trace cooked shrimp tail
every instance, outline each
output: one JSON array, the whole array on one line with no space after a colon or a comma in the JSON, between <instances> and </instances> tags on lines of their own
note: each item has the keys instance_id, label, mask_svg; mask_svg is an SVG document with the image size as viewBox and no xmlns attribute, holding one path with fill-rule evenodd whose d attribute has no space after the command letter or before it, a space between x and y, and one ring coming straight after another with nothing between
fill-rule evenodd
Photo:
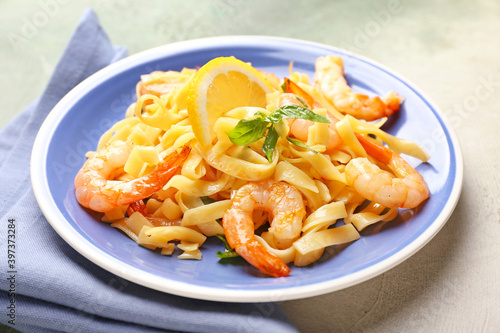
<instances>
[{"instance_id":1,"label":"cooked shrimp tail","mask_svg":"<svg viewBox=\"0 0 500 333\"><path fill-rule=\"evenodd\" d=\"M165 217L161 217L155 216L151 214L148 214L147 207L143 199L138 201L130 204L127 209L127 213L129 217L134 213L137 212L141 213L153 226L180 226L182 221L181 219L169 219Z\"/></svg>"},{"instance_id":2,"label":"cooked shrimp tail","mask_svg":"<svg viewBox=\"0 0 500 333\"><path fill-rule=\"evenodd\" d=\"M138 212L145 216L147 215L147 207L143 200L141 200L131 203L127 209L127 213L129 216L133 214L134 212Z\"/></svg>"},{"instance_id":3,"label":"cooked shrimp tail","mask_svg":"<svg viewBox=\"0 0 500 333\"><path fill-rule=\"evenodd\" d=\"M283 277L288 276L291 272L290 268L279 258L273 254L269 253L257 240L252 240L235 248L237 249L235 251L249 263L253 266L261 271L266 274L275 277Z\"/></svg>"},{"instance_id":4,"label":"cooked shrimp tail","mask_svg":"<svg viewBox=\"0 0 500 333\"><path fill-rule=\"evenodd\" d=\"M390 208L400 207L401 208L415 208L421 203L429 197L429 189L423 177L412 167L397 153L369 139L357 134L357 138L368 154L380 162L387 165L393 173L395 177L388 172L382 170L377 166L365 158L357 158L350 161L347 165L345 171L347 182L355 188L355 190L367 199L383 205Z\"/></svg>"},{"instance_id":5,"label":"cooked shrimp tail","mask_svg":"<svg viewBox=\"0 0 500 333\"><path fill-rule=\"evenodd\" d=\"M130 204L148 197L162 188L180 169L184 161L189 154L190 148L186 146L182 148L180 152L174 151L168 155L163 161L159 163L154 171L150 174L128 181L110 181L111 175L118 169L123 167L132 149L132 144L121 141L115 141L108 145L88 159L80 170L75 178L76 197L79 203L83 206L99 212L106 212L116 207Z\"/></svg>"},{"instance_id":6,"label":"cooked shrimp tail","mask_svg":"<svg viewBox=\"0 0 500 333\"><path fill-rule=\"evenodd\" d=\"M398 111L403 98L396 93L391 91L385 97L381 98L377 96L372 97L362 94L354 92L348 85L344 75L343 59L336 56L319 57L316 61L315 86L324 96L328 100L342 113L349 114L359 119L370 121L389 116Z\"/></svg>"}]
</instances>

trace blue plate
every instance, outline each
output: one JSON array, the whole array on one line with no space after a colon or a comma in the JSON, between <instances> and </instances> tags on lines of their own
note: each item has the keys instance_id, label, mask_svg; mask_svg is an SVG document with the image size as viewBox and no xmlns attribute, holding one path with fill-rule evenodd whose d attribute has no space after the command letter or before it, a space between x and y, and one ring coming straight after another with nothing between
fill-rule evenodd
<instances>
[{"instance_id":1,"label":"blue plate","mask_svg":"<svg viewBox=\"0 0 500 333\"><path fill-rule=\"evenodd\" d=\"M440 110L413 85L399 75L373 61L329 46L291 39L250 36L235 36L194 40L167 45L131 56L100 71L83 82L62 99L49 115L38 133L32 155L31 171L33 188L40 207L53 228L73 247L90 260L107 270L136 283L165 292L193 298L219 301L246 302L277 301L309 297L345 288L374 277L402 262L421 248L440 230L451 214L460 196L463 174L462 154L455 135L448 126ZM218 240L210 239L202 246L203 259L199 261L178 260L175 256L167 257L143 248L81 207L75 199L73 179L84 162L85 152L95 149L99 136L115 122L123 118L126 109L135 98L135 87L141 75L156 70L180 70L184 67L201 66L211 59L220 56L233 56L280 77L288 76L288 64L293 60L295 70L313 75L315 58L329 54L335 54L344 57L347 81L355 90L370 94L383 95L392 89L406 98L400 112L390 118L385 130L399 137L415 141L425 147L432 159L425 165L411 158L407 159L422 173L430 188L430 199L415 210L403 210L397 219L380 227L370 227L363 231L359 240L347 246L328 248L319 261L307 267L292 267L291 275L284 278L266 278L247 264L221 264L215 254L222 246Z\"/></svg>"}]
</instances>

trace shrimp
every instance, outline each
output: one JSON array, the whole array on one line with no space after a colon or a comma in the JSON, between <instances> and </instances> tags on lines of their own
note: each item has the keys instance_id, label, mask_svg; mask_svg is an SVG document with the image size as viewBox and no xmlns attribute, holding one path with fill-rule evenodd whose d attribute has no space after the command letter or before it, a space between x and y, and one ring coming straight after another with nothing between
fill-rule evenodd
<instances>
[{"instance_id":1,"label":"shrimp","mask_svg":"<svg viewBox=\"0 0 500 333\"><path fill-rule=\"evenodd\" d=\"M131 203L127 209L127 213L129 217L134 213L137 212L141 213L152 225L157 226L181 226L182 220L180 219L167 219L169 218L155 216L151 214L148 214L147 210L147 206L143 200L140 200L135 202Z\"/></svg>"},{"instance_id":2,"label":"shrimp","mask_svg":"<svg viewBox=\"0 0 500 333\"><path fill-rule=\"evenodd\" d=\"M343 62L342 58L334 56L326 56L317 58L315 65L316 69L314 80L316 88L340 111L344 113L349 114L359 119L370 121L389 116L398 111L403 98L391 90L383 99L377 96L371 97L363 94L355 93L348 85L345 79L344 74Z\"/></svg>"},{"instance_id":3,"label":"shrimp","mask_svg":"<svg viewBox=\"0 0 500 333\"><path fill-rule=\"evenodd\" d=\"M148 74L141 76L141 81L137 84L136 89L136 94L138 98L143 95L147 94L151 94L159 97L167 94L174 89L180 86L184 83L186 79L179 75L167 75L170 73L175 73L171 71L167 72L159 71L155 71Z\"/></svg>"},{"instance_id":4,"label":"shrimp","mask_svg":"<svg viewBox=\"0 0 500 333\"><path fill-rule=\"evenodd\" d=\"M265 249L254 237L254 223L252 219L253 210L260 209L268 211L273 218L270 224L269 232L274 238L277 248L282 249L290 247L295 240L299 238L305 213L305 206L300 192L294 187L286 183L267 180L268 181L251 182L245 185L238 190L233 198L232 205L225 213L223 217L223 226L226 238L230 246L249 263L266 274L276 277L289 276L290 268L279 258Z\"/></svg>"},{"instance_id":5,"label":"shrimp","mask_svg":"<svg viewBox=\"0 0 500 333\"><path fill-rule=\"evenodd\" d=\"M286 88L285 93L280 95L279 105L280 107L290 105L294 105L304 107L313 110L313 108L321 108L321 106L306 92L295 83L285 77L285 84ZM315 123L311 121L303 119L288 119L288 124L290 128L290 133L296 138L307 143L309 127ZM328 145L325 150L330 150L335 148L341 144L342 140L337 130L335 125L339 120L328 111L326 117L331 121L329 125L330 133Z\"/></svg>"},{"instance_id":6,"label":"shrimp","mask_svg":"<svg viewBox=\"0 0 500 333\"><path fill-rule=\"evenodd\" d=\"M156 168L152 173L130 181L111 181L113 175L119 168L123 167L132 149L133 144L122 141L113 141L87 160L76 176L74 182L76 190L76 197L79 203L83 206L99 212L106 212L118 206L122 206L132 203L150 196L162 188L181 167L183 162L189 154L190 148L185 145L180 152L174 151L167 156Z\"/></svg>"},{"instance_id":7,"label":"shrimp","mask_svg":"<svg viewBox=\"0 0 500 333\"><path fill-rule=\"evenodd\" d=\"M373 164L366 158L357 158L350 161L346 166L345 171L347 182L354 187L357 192L367 199L383 205L389 208L414 208L429 197L429 189L423 177L412 167L397 153L362 136L357 133L357 138L368 154L389 167L396 177L394 177L388 172L382 170L377 166Z\"/></svg>"}]
</instances>

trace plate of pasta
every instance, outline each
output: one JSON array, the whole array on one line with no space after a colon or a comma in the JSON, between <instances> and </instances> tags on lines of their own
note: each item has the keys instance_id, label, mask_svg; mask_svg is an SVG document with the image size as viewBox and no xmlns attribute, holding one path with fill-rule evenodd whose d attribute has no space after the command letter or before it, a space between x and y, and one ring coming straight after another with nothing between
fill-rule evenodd
<instances>
[{"instance_id":1,"label":"plate of pasta","mask_svg":"<svg viewBox=\"0 0 500 333\"><path fill-rule=\"evenodd\" d=\"M463 171L462 156L458 141L440 111L414 84L372 60L330 46L293 39L253 36L229 36L179 42L139 53L109 66L85 80L61 100L46 119L37 136L32 155L31 172L33 189L44 215L59 235L82 255L107 270L136 283L161 291L191 298L233 302L280 301L314 296L349 287L377 276L410 257L434 237L450 217L461 193Z\"/></svg>"}]
</instances>

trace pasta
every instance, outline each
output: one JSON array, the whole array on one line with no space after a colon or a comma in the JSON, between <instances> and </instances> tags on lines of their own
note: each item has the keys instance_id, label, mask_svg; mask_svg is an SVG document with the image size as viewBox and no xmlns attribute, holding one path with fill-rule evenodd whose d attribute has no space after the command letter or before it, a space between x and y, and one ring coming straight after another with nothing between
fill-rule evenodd
<instances>
[{"instance_id":1,"label":"pasta","mask_svg":"<svg viewBox=\"0 0 500 333\"><path fill-rule=\"evenodd\" d=\"M77 198L83 206L103 212L102 221L121 231L140 245L152 250L158 249L162 255L172 255L177 252L179 259L201 260L203 244L207 238L225 234L231 247L254 266L273 276L285 276L289 273L274 267L262 267L260 255L251 251L250 243L281 262L303 267L319 259L326 247L353 242L360 238L360 231L373 224L394 219L400 208L413 208L429 196L424 179L399 156L404 153L426 162L428 155L417 144L388 134L381 129L389 114L381 109L380 102L391 109L403 99L393 92L376 103L349 89L338 72L343 69L340 57L327 56L318 59L316 74L312 83L306 74L294 71L290 62L289 79L279 79L270 73L259 72L271 91L265 93L265 106L241 105L221 113L209 128L211 141L209 145L200 144L198 123L193 121L188 104L198 70L185 68L180 71L153 72L142 76L137 85L137 100L125 111L125 116L101 136L96 151L87 153L88 160L75 180ZM251 219L251 240L243 244L230 233L244 224L236 215L248 213ZM263 135L243 144L229 135L242 126L258 125L246 134L254 137L259 129ZM290 113L310 112L323 117L321 121L312 120L304 115L289 117ZM345 110L353 109L370 114L369 121L357 118ZM277 110L289 112L285 118L273 120ZM258 203L247 213L245 200L254 200ZM291 215L300 221L298 227L292 226ZM280 234L280 228L295 234L290 236ZM276 143L266 151L273 134ZM262 225L265 230L253 235Z\"/></svg>"}]
</instances>

